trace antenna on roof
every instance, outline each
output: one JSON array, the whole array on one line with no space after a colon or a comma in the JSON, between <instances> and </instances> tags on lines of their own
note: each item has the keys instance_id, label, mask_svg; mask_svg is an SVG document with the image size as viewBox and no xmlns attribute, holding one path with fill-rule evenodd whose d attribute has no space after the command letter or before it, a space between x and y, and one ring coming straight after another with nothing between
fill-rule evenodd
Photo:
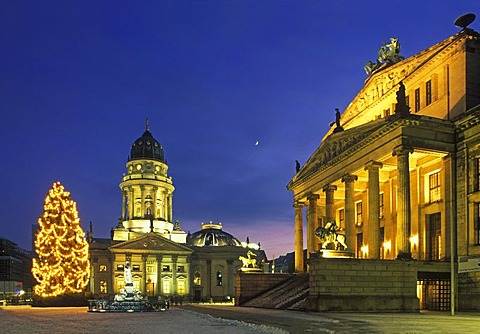
<instances>
[{"instance_id":1,"label":"antenna on roof","mask_svg":"<svg viewBox=\"0 0 480 334\"><path fill-rule=\"evenodd\" d=\"M146 121L146 131L149 131L149 120L147 116Z\"/></svg>"},{"instance_id":2,"label":"antenna on roof","mask_svg":"<svg viewBox=\"0 0 480 334\"><path fill-rule=\"evenodd\" d=\"M469 14L465 14L456 19L454 23L455 25L456 26L462 28L462 30L467 28L467 26L474 22L475 18L476 18L475 14L471 13L467 13Z\"/></svg>"}]
</instances>

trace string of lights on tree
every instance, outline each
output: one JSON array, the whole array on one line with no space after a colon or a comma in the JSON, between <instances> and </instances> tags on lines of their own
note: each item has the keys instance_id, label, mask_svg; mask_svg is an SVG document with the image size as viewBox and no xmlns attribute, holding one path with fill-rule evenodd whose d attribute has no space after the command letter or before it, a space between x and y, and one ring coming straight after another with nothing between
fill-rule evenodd
<instances>
[{"instance_id":1,"label":"string of lights on tree","mask_svg":"<svg viewBox=\"0 0 480 334\"><path fill-rule=\"evenodd\" d=\"M35 249L37 257L33 259L32 272L38 283L34 288L35 294L42 297L51 297L82 292L89 281L89 246L84 232L81 228L75 201L71 199L70 193L66 191L60 182L56 182L46 195L43 215L38 218L39 228L35 240Z\"/></svg>"}]
</instances>

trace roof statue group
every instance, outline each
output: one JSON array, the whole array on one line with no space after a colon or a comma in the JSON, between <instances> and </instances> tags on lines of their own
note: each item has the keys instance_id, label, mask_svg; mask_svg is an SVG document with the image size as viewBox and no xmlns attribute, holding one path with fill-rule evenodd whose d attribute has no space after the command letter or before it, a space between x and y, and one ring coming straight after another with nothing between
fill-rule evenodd
<instances>
[{"instance_id":1,"label":"roof statue group","mask_svg":"<svg viewBox=\"0 0 480 334\"><path fill-rule=\"evenodd\" d=\"M388 44L384 41L381 47L378 52L378 57L376 62L369 61L364 65L365 72L369 75L384 65L390 65L398 62L404 59L404 57L400 55L400 44L397 38L390 38L390 43Z\"/></svg>"}]
</instances>

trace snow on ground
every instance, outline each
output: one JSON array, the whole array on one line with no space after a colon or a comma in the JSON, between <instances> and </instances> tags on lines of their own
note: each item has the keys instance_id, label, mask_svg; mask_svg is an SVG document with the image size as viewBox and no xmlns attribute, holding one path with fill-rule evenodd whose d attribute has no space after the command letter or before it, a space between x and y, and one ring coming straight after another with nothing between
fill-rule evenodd
<instances>
[{"instance_id":1,"label":"snow on ground","mask_svg":"<svg viewBox=\"0 0 480 334\"><path fill-rule=\"evenodd\" d=\"M150 333L206 333L213 334L217 333L236 334L253 333L276 334L283 334L288 332L277 328L263 325L251 324L239 321L219 318L190 311L173 308L166 312L126 313L99 313L87 312L87 308L83 307L73 308L32 308L28 306L0 307L0 333L9 333L13 334L22 333L56 334L65 333Z\"/></svg>"}]
</instances>

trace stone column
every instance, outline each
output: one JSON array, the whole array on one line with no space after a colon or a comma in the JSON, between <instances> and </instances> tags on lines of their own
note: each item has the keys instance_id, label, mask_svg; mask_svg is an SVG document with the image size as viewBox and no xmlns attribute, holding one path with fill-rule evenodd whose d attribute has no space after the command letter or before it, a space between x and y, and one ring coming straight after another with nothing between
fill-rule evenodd
<instances>
[{"instance_id":1,"label":"stone column","mask_svg":"<svg viewBox=\"0 0 480 334\"><path fill-rule=\"evenodd\" d=\"M156 281L157 286L156 290L158 295L162 295L162 284L161 280L162 270L162 255L156 255L157 265L157 283Z\"/></svg>"},{"instance_id":2,"label":"stone column","mask_svg":"<svg viewBox=\"0 0 480 334\"><path fill-rule=\"evenodd\" d=\"M172 258L172 286L173 294L177 294L177 275L178 271L177 264L178 257L177 255L173 255Z\"/></svg>"},{"instance_id":3,"label":"stone column","mask_svg":"<svg viewBox=\"0 0 480 334\"><path fill-rule=\"evenodd\" d=\"M318 225L318 216L317 201L321 197L317 194L310 193L307 198L309 202L308 208L307 223L307 257L309 258L311 253L318 249L318 247L314 247L316 243L318 246L318 242L316 242L314 232Z\"/></svg>"},{"instance_id":4,"label":"stone column","mask_svg":"<svg viewBox=\"0 0 480 334\"><path fill-rule=\"evenodd\" d=\"M346 240L347 246L350 251L355 252L356 248L356 241L355 218L355 207L354 196L355 192L354 187L354 182L358 180L358 175L348 174L341 179L345 184L345 228Z\"/></svg>"},{"instance_id":5,"label":"stone column","mask_svg":"<svg viewBox=\"0 0 480 334\"><path fill-rule=\"evenodd\" d=\"M127 192L124 187L124 189L122 189L122 220L126 220L126 215L127 207L126 209L127 201Z\"/></svg>"},{"instance_id":6,"label":"stone column","mask_svg":"<svg viewBox=\"0 0 480 334\"><path fill-rule=\"evenodd\" d=\"M145 188L144 186L140 186L141 194L141 211L140 216L141 218L145 218Z\"/></svg>"},{"instance_id":7,"label":"stone column","mask_svg":"<svg viewBox=\"0 0 480 334\"><path fill-rule=\"evenodd\" d=\"M413 153L413 149L401 146L394 149L393 155L397 157L397 168L398 174L397 181L397 229L396 242L397 258L411 258L410 244L411 224L411 210L410 187L409 164L409 153Z\"/></svg>"},{"instance_id":8,"label":"stone column","mask_svg":"<svg viewBox=\"0 0 480 334\"><path fill-rule=\"evenodd\" d=\"M329 184L323 188L323 190L326 194L326 213L325 222L327 223L335 220L336 216L335 214L334 197L334 193L336 189L337 191L337 186Z\"/></svg>"},{"instance_id":9,"label":"stone column","mask_svg":"<svg viewBox=\"0 0 480 334\"><path fill-rule=\"evenodd\" d=\"M135 213L134 212L134 200L135 202L134 196L134 192L133 187L129 186L128 189L129 194L128 197L128 218L129 220L133 219Z\"/></svg>"},{"instance_id":10,"label":"stone column","mask_svg":"<svg viewBox=\"0 0 480 334\"><path fill-rule=\"evenodd\" d=\"M207 298L212 298L212 270L211 265L212 267L212 261L210 260L206 260L207 268L206 267L207 271L207 289L206 294L207 292Z\"/></svg>"},{"instance_id":11,"label":"stone column","mask_svg":"<svg viewBox=\"0 0 480 334\"><path fill-rule=\"evenodd\" d=\"M154 186L153 188L152 186L153 197L152 214L154 219L157 219L157 197L158 187Z\"/></svg>"},{"instance_id":12,"label":"stone column","mask_svg":"<svg viewBox=\"0 0 480 334\"><path fill-rule=\"evenodd\" d=\"M380 162L372 161L367 164L365 168L368 172L368 224L367 228L368 232L369 258L374 259L380 259L380 254L379 236L380 232L380 211L379 213L380 200L379 173L379 169L383 167L383 166Z\"/></svg>"},{"instance_id":13,"label":"stone column","mask_svg":"<svg viewBox=\"0 0 480 334\"><path fill-rule=\"evenodd\" d=\"M146 271L148 255L142 255L142 269L143 281L142 293L144 296L147 295L147 274L147 269Z\"/></svg>"},{"instance_id":14,"label":"stone column","mask_svg":"<svg viewBox=\"0 0 480 334\"><path fill-rule=\"evenodd\" d=\"M228 294L231 298L235 296L235 295L234 286L235 288L234 280L235 276L234 275L234 271L233 264L234 260L227 260L227 278L226 282L227 282L226 286L226 290Z\"/></svg>"},{"instance_id":15,"label":"stone column","mask_svg":"<svg viewBox=\"0 0 480 334\"><path fill-rule=\"evenodd\" d=\"M295 272L299 273L304 271L303 238L303 209L304 203L299 201L294 202L295 212L295 268Z\"/></svg>"},{"instance_id":16,"label":"stone column","mask_svg":"<svg viewBox=\"0 0 480 334\"><path fill-rule=\"evenodd\" d=\"M166 221L172 222L173 218L173 214L172 199L172 194L169 194L168 197L168 220Z\"/></svg>"}]
</instances>

